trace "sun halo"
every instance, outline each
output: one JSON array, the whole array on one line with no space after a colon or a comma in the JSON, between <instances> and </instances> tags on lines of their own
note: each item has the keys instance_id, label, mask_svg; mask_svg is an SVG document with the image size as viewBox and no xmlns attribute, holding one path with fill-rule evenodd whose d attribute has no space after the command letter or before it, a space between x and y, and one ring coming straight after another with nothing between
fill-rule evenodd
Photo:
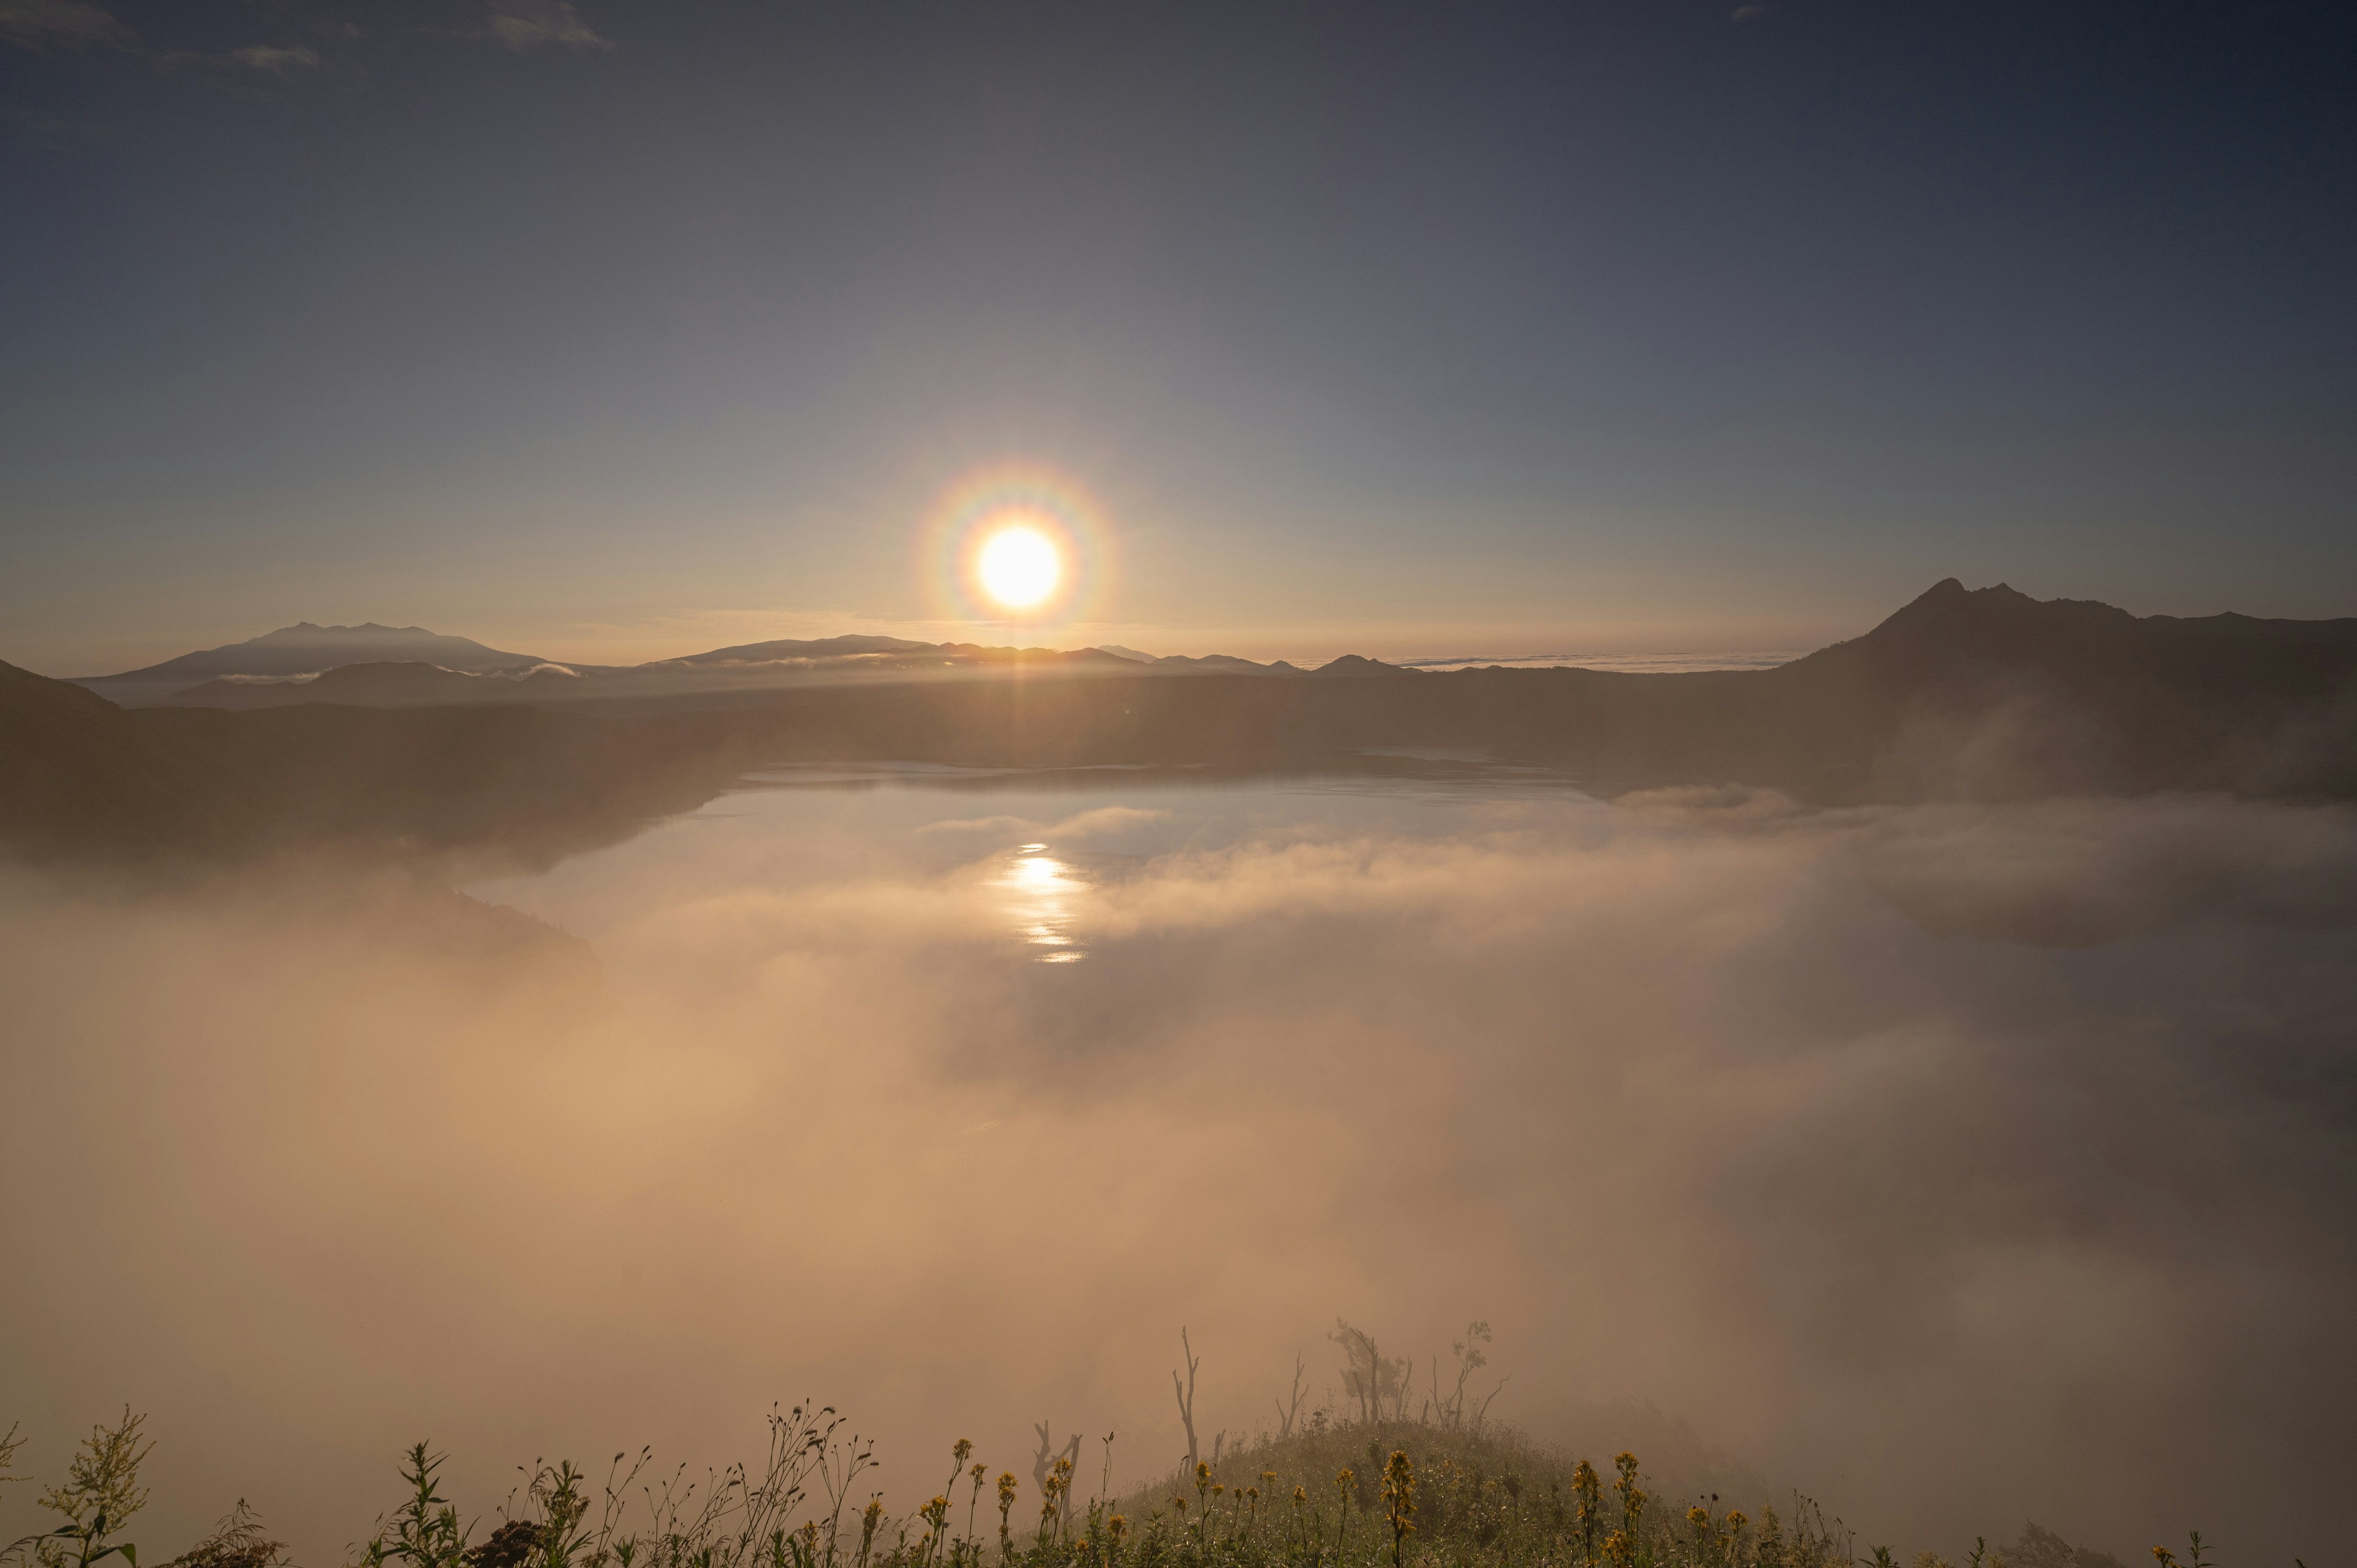
<instances>
[{"instance_id":1,"label":"sun halo","mask_svg":"<svg viewBox=\"0 0 2357 1568\"><path fill-rule=\"evenodd\" d=\"M984 592L999 606L1015 611L1038 607L1055 592L1063 576L1063 563L1056 543L1039 528L1021 522L1011 522L991 531L975 555L975 575Z\"/></svg>"},{"instance_id":2,"label":"sun halo","mask_svg":"<svg viewBox=\"0 0 2357 1568\"><path fill-rule=\"evenodd\" d=\"M1023 628L1028 634L1091 620L1101 610L1110 578L1111 542L1101 508L1086 489L1070 477L1036 463L1009 460L971 471L941 491L929 510L920 539L938 615L943 619ZM1029 539L1004 538L1020 532Z\"/></svg>"}]
</instances>

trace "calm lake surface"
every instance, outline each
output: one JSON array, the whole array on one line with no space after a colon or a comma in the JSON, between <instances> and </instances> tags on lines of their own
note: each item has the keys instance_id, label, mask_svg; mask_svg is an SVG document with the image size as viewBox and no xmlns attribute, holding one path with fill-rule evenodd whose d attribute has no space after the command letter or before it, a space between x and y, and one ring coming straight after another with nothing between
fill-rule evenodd
<instances>
[{"instance_id":1,"label":"calm lake surface","mask_svg":"<svg viewBox=\"0 0 2357 1568\"><path fill-rule=\"evenodd\" d=\"M1036 772L963 769L920 764L781 768L748 776L739 788L621 844L576 856L542 874L482 879L466 890L485 901L516 908L597 945L664 903L880 877L927 886L994 911L1007 961L1063 966L1086 961L1100 934L1092 920L1103 896L1159 859L1212 854L1246 843L1360 841L1437 842L1511 830L1571 843L1632 830L1631 822L1554 773L1432 752L1371 755L1365 775L1234 779L1171 769L1110 768Z\"/></svg>"}]
</instances>

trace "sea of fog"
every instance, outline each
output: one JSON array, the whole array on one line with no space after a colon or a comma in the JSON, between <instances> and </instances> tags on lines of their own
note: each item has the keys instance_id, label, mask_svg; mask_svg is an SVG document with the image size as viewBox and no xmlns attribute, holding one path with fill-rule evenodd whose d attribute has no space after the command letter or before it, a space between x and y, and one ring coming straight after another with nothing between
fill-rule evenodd
<instances>
[{"instance_id":1,"label":"sea of fog","mask_svg":"<svg viewBox=\"0 0 2357 1568\"><path fill-rule=\"evenodd\" d=\"M163 886L0 874L0 1065L12 1130L0 1153L11 1283L0 1295L0 1416L33 1436L18 1468L53 1474L73 1437L127 1402L152 1413L155 1539L173 1550L242 1497L312 1564L331 1562L397 1498L397 1449L430 1437L469 1510L487 1512L535 1456L718 1463L755 1450L768 1405L814 1395L878 1436L888 1505L930 1497L954 1438L1027 1476L1035 1424L1115 1438L1116 1483L1163 1471L1184 1448L1168 1388L1182 1326L1201 1356L1204 1433L1268 1428L1301 1356L1315 1402L1336 1390L1338 1315L1427 1370L1475 1317L1494 1326L1492 1414L1593 1452L1636 1445L1672 1487L1810 1491L1879 1541L1953 1555L2034 1520L2125 1558L2197 1526L2246 1560L2331 1557L2357 1402L2356 822L2347 811L2189 799L1815 811L1733 789L1594 801L1551 778L1426 755L1372 759L1368 777L1284 782L1108 768L1039 777L908 768L778 771L620 843L534 873L465 868L465 897L387 870L295 864ZM0 1494L0 1531L32 1527L23 1487Z\"/></svg>"}]
</instances>

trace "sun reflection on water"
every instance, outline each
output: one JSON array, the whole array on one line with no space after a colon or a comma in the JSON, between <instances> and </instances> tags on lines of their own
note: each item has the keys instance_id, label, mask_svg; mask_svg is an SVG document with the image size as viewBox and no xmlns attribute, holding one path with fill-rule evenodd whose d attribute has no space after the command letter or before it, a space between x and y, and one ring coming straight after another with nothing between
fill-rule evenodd
<instances>
[{"instance_id":1,"label":"sun reflection on water","mask_svg":"<svg viewBox=\"0 0 2357 1568\"><path fill-rule=\"evenodd\" d=\"M1003 872L991 885L1007 894L1006 907L1014 920L1017 935L1027 943L1045 950L1034 955L1037 961L1054 963L1078 962L1086 955L1072 934L1078 919L1078 903L1086 885L1070 865L1053 857L1045 843L1021 845L1006 856Z\"/></svg>"}]
</instances>

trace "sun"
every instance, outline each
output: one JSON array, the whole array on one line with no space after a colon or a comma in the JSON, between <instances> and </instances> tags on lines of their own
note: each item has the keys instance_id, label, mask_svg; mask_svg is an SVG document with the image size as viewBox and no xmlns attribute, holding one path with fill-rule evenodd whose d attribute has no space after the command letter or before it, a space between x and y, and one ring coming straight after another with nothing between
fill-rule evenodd
<instances>
[{"instance_id":1,"label":"sun","mask_svg":"<svg viewBox=\"0 0 2357 1568\"><path fill-rule=\"evenodd\" d=\"M1008 609L1022 610L1040 606L1055 592L1063 575L1063 562L1055 542L1038 528L1016 523L996 531L983 543L975 558L975 570L982 588L994 602Z\"/></svg>"},{"instance_id":2,"label":"sun","mask_svg":"<svg viewBox=\"0 0 2357 1568\"><path fill-rule=\"evenodd\" d=\"M1023 628L1028 633L1092 622L1103 608L1114 566L1111 532L1098 503L1076 480L1038 464L1010 460L971 471L937 494L918 539L940 619Z\"/></svg>"}]
</instances>

